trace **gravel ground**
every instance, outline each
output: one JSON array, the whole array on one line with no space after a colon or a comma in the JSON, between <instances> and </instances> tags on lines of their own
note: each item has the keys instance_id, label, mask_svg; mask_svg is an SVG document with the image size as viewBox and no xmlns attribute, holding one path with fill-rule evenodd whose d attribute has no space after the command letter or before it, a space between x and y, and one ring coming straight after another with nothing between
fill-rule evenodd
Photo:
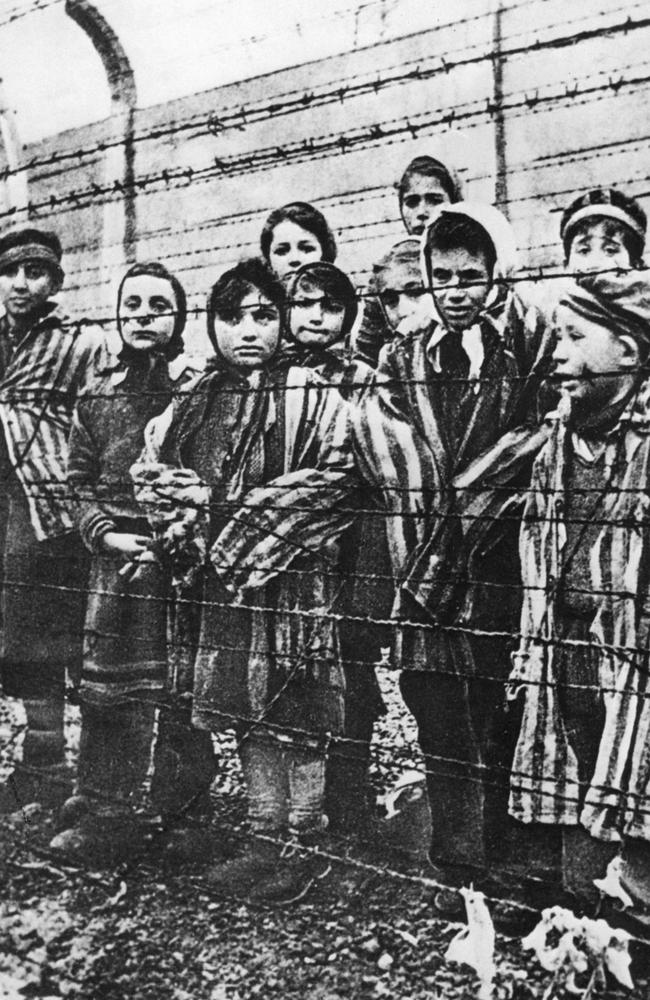
<instances>
[{"instance_id":1,"label":"gravel ground","mask_svg":"<svg viewBox=\"0 0 650 1000\"><path fill-rule=\"evenodd\" d=\"M445 947L463 924L440 919L431 887L406 880L425 871L392 853L367 850L351 841L334 844L337 854L345 853L358 864L333 865L299 902L272 908L253 907L238 899L213 896L201 882L201 868L165 869L152 853L129 866L110 871L84 872L56 865L43 851L54 830L50 814L21 815L0 824L0 883L5 887L0 908L0 998L72 997L87 1000L246 1000L250 998L296 1000L360 1000L387 997L403 1000L468 1000L479 996L477 980L470 968L444 963ZM550 978L520 947L519 936L535 922L533 916L513 934L512 909L491 905L499 933L496 952L495 1000L541 1000ZM385 790L402 770L420 765L412 721L403 710L393 674L381 670L382 687L390 712L378 728L373 780L378 791ZM213 833L226 850L237 849L232 827L244 816L241 778L231 740L220 744L226 766L218 787L219 814ZM14 703L0 701L0 766L6 772L19 748L21 715ZM633 993L611 991L599 995L644 1000L650 995L645 956L637 950L633 970L639 988ZM72 758L78 738L78 715L71 708L67 725ZM377 873L384 866L407 879Z\"/></svg>"}]
</instances>

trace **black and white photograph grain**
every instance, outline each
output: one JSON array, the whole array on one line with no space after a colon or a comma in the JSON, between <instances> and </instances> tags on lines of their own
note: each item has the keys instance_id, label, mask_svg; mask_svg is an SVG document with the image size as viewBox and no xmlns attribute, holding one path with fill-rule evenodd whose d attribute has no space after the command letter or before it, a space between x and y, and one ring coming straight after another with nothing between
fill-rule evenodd
<instances>
[{"instance_id":1,"label":"black and white photograph grain","mask_svg":"<svg viewBox=\"0 0 650 1000\"><path fill-rule=\"evenodd\" d=\"M0 1000L650 1000L650 264L650 0L0 0Z\"/></svg>"}]
</instances>

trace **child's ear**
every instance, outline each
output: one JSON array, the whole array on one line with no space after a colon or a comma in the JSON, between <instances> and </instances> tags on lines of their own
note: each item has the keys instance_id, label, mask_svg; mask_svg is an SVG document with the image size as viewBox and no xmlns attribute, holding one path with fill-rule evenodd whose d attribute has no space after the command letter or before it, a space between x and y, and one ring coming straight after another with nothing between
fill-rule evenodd
<instances>
[{"instance_id":1,"label":"child's ear","mask_svg":"<svg viewBox=\"0 0 650 1000\"><path fill-rule=\"evenodd\" d=\"M626 369L633 370L639 368L641 364L641 352L638 343L635 338L629 335L620 335L619 339L621 346L621 366Z\"/></svg>"}]
</instances>

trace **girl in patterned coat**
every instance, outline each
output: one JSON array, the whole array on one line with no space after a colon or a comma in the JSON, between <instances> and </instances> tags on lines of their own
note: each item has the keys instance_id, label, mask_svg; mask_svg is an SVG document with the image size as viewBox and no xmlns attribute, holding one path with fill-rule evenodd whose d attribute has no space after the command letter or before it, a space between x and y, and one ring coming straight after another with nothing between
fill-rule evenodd
<instances>
[{"instance_id":1,"label":"girl in patterned coat","mask_svg":"<svg viewBox=\"0 0 650 1000\"><path fill-rule=\"evenodd\" d=\"M251 837L242 856L208 870L206 877L215 888L248 891L259 899L296 892L308 874L301 862L281 859L277 841L288 834L301 841L321 837L324 826L325 759L329 739L343 730L345 682L335 622L329 613L335 596L333 582L310 555L297 563L289 578L258 589L241 580L235 600L209 564L192 596L199 615L177 631L184 673L194 673L194 723L211 733L235 729L247 791ZM275 477L314 465L325 440L335 449L345 404L335 387L308 368L299 367L277 352L284 301L283 288L261 262L249 259L220 276L208 299L208 330L216 356L189 396L166 412L149 430L147 460L132 470L143 498L168 496L182 519L186 509L166 487L170 477L196 487L195 504L206 512L207 541L213 541L247 491ZM205 552L205 537L197 548Z\"/></svg>"},{"instance_id":2,"label":"girl in patterned coat","mask_svg":"<svg viewBox=\"0 0 650 1000\"><path fill-rule=\"evenodd\" d=\"M650 287L639 272L624 275L586 277L564 294L556 311L555 377L561 380L563 398L557 413L550 416L551 434L536 460L521 530L520 550L523 582L522 637L511 677L512 695L523 699L523 715L511 779L510 813L524 823L560 825L563 836L563 875L566 886L584 899L594 895L593 878L602 873L619 845L623 844L622 879L633 896L650 904L650 761L650 715L648 585L648 476L650 453L647 365L650 342Z\"/></svg>"},{"instance_id":3,"label":"girl in patterned coat","mask_svg":"<svg viewBox=\"0 0 650 1000\"><path fill-rule=\"evenodd\" d=\"M98 374L76 406L70 440L68 483L75 505L77 526L92 558L84 633L84 657L79 692L82 719L78 772L78 792L62 810L73 825L53 839L51 849L80 860L118 860L140 842L144 830L135 817L148 767L153 733L154 702L160 701L166 681L166 579L161 563L153 557L151 530L135 502L129 468L142 450L144 428L155 415L162 412L191 375L181 357L187 303L182 285L161 263L134 264L124 275L118 291L117 318L122 347L119 356Z\"/></svg>"},{"instance_id":4,"label":"girl in patterned coat","mask_svg":"<svg viewBox=\"0 0 650 1000\"><path fill-rule=\"evenodd\" d=\"M385 627L374 624L374 620L388 618L392 604L392 584L383 517L375 490L368 488L363 495L364 514L338 543L338 559L329 572L335 574L339 596L332 610L341 616L339 631L346 684L344 738L331 744L327 770L326 811L331 829L359 832L369 820L369 797L368 772L373 725L385 711L373 665L381 658L381 647L389 644L390 636ZM288 287L287 347L284 356L320 374L354 404L372 373L364 363L350 360L350 336L358 311L356 291L349 278L333 264L323 261L302 265Z\"/></svg>"}]
</instances>

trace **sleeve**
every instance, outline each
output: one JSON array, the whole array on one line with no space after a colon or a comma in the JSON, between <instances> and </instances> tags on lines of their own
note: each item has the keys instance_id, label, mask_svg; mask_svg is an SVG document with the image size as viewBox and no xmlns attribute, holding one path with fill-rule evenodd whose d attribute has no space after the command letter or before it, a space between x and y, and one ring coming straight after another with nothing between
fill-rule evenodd
<instances>
[{"instance_id":1,"label":"sleeve","mask_svg":"<svg viewBox=\"0 0 650 1000\"><path fill-rule=\"evenodd\" d=\"M371 367L376 369L380 351L386 342L390 341L392 335L379 302L375 294L370 294L365 301L361 325L355 339L354 346L354 354L355 360L363 361ZM368 291L373 292L372 287Z\"/></svg>"},{"instance_id":2,"label":"sleeve","mask_svg":"<svg viewBox=\"0 0 650 1000\"><path fill-rule=\"evenodd\" d=\"M288 568L297 557L308 554L328 555L328 549L356 519L359 507L358 494L361 485L356 467L351 438L352 429L350 404L346 403L335 389L329 388L320 423L318 456L313 466L292 471L247 494L238 511L216 540L210 552L211 564L225 585L239 597L244 589L260 587Z\"/></svg>"},{"instance_id":3,"label":"sleeve","mask_svg":"<svg viewBox=\"0 0 650 1000\"><path fill-rule=\"evenodd\" d=\"M108 363L110 354L105 333L99 326L82 322L76 327L73 355L71 364L70 383L72 393L75 399L81 397L96 378L98 374Z\"/></svg>"},{"instance_id":4,"label":"sleeve","mask_svg":"<svg viewBox=\"0 0 650 1000\"><path fill-rule=\"evenodd\" d=\"M106 533L115 529L115 523L102 506L97 497L97 483L99 475L98 448L89 426L88 415L88 403L82 399L77 405L74 413L70 437L67 476L68 487L71 494L73 515L83 541L87 548L94 552L101 551L101 540Z\"/></svg>"}]
</instances>

